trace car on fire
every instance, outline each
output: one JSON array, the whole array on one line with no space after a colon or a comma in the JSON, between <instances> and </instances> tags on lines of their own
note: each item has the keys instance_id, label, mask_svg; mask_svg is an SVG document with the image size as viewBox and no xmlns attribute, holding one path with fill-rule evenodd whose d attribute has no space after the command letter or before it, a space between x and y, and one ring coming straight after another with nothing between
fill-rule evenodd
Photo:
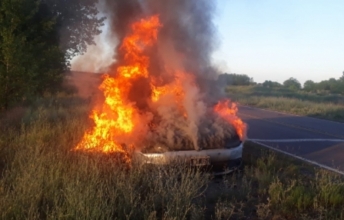
<instances>
[{"instance_id":1,"label":"car on fire","mask_svg":"<svg viewBox=\"0 0 344 220\"><path fill-rule=\"evenodd\" d=\"M225 140L224 146L219 146L216 148L209 149L191 150L167 150L162 146L157 147L153 150L147 151L140 151L136 152L135 157L138 161L145 163L143 164L162 165L166 165L176 163L186 163L192 166L207 168L212 171L213 175L222 175L230 173L240 168L242 165L243 141L241 141L238 135L236 135L229 139Z\"/></svg>"}]
</instances>

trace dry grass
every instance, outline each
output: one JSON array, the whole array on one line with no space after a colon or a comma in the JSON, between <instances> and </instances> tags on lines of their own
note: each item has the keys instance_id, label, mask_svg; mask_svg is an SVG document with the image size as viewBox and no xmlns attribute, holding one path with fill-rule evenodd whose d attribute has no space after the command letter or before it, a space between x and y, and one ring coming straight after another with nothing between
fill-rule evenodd
<instances>
[{"instance_id":1,"label":"dry grass","mask_svg":"<svg viewBox=\"0 0 344 220\"><path fill-rule=\"evenodd\" d=\"M147 168L134 165L129 169L127 165L122 163L118 155L93 155L70 151L78 142L87 126L87 105L77 106L78 100L71 99L70 104L71 108L64 108L62 103L58 101L50 105L29 110L23 119L23 123L20 129L9 130L1 136L1 159L4 167L0 183L0 219L146 219L183 219L197 214L198 210L192 202L199 194L207 182L207 177L200 172L182 167L171 167L163 169L155 168Z\"/></svg>"},{"instance_id":2,"label":"dry grass","mask_svg":"<svg viewBox=\"0 0 344 220\"><path fill-rule=\"evenodd\" d=\"M183 166L159 167L142 167L135 164L131 167L121 162L120 155L87 154L70 150L77 144L90 123L87 116L90 107L87 102L75 97L61 96L39 100L29 108L11 123L1 124L0 143L0 219L344 219L344 183L342 178L326 171L320 170L278 154L265 150L246 142L244 156L245 168L240 172L219 178L210 178L209 174ZM6 120L3 115L1 120Z\"/></svg>"}]
</instances>

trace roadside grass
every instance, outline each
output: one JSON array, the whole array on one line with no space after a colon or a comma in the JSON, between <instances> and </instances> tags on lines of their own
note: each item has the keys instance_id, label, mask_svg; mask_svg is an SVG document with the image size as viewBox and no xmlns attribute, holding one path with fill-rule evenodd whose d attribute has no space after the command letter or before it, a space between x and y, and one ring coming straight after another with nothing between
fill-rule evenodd
<instances>
[{"instance_id":1,"label":"roadside grass","mask_svg":"<svg viewBox=\"0 0 344 220\"><path fill-rule=\"evenodd\" d=\"M308 92L301 90L295 91L297 90L293 90L286 88L280 87L274 88L269 88L261 86L254 85L252 86L230 86L226 87L226 92L241 95L248 95L268 97L274 97L293 98L306 101L314 102L329 103L340 104L344 104L344 96L339 94L332 94L323 92L315 93Z\"/></svg>"},{"instance_id":2,"label":"roadside grass","mask_svg":"<svg viewBox=\"0 0 344 220\"><path fill-rule=\"evenodd\" d=\"M220 197L216 204L215 215L218 219L344 219L344 178L337 174L316 167L285 155L269 150L251 142L246 142L244 153L244 168L242 172L238 172L232 175L226 176L218 183L218 190L222 192ZM230 213L231 218L227 218Z\"/></svg>"},{"instance_id":3,"label":"roadside grass","mask_svg":"<svg viewBox=\"0 0 344 220\"><path fill-rule=\"evenodd\" d=\"M262 108L274 110L282 112L308 116L337 121L344 122L344 96L327 94L315 94L299 91L299 92L281 88L270 88L272 89L254 86L233 86L226 88L226 91L231 98L241 104Z\"/></svg>"},{"instance_id":4,"label":"roadside grass","mask_svg":"<svg viewBox=\"0 0 344 220\"><path fill-rule=\"evenodd\" d=\"M61 95L57 97L40 99L30 107L20 110L12 118L2 112L0 119L0 219L205 219L344 219L344 182L342 177L328 171L319 169L291 158L263 148L251 142L245 142L243 159L245 165L243 169L232 174L220 177L214 177L199 170L184 166L156 167L149 167L125 164L119 154L102 155L71 151L81 138L84 132L90 125L88 114L91 108L89 102L73 96Z\"/></svg>"},{"instance_id":5,"label":"roadside grass","mask_svg":"<svg viewBox=\"0 0 344 220\"><path fill-rule=\"evenodd\" d=\"M164 170L158 169L148 169L133 164L132 168L122 161L120 155L89 154L80 152L70 151L78 143L89 124L88 115L89 106L85 103L81 104L79 99L74 97L63 97L53 100L40 100L38 104L27 110L23 117L21 126L9 126L2 128L0 150L2 169L0 181L0 219L173 219L183 219L198 215L201 209L191 202L202 192L209 178L200 172L182 167L169 167Z\"/></svg>"}]
</instances>

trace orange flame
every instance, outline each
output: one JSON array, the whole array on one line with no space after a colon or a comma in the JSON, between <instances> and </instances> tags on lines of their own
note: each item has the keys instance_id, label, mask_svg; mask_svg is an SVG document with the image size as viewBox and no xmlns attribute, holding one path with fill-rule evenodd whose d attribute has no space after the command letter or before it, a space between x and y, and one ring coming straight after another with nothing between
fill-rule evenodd
<instances>
[{"instance_id":1,"label":"orange flame","mask_svg":"<svg viewBox=\"0 0 344 220\"><path fill-rule=\"evenodd\" d=\"M214 111L217 113L229 123L233 125L237 132L241 140L243 140L246 136L246 125L237 115L238 109L236 103L234 103L229 100L225 100L218 102L216 106L214 107Z\"/></svg>"},{"instance_id":2,"label":"orange flame","mask_svg":"<svg viewBox=\"0 0 344 220\"><path fill-rule=\"evenodd\" d=\"M185 99L185 93L183 85L183 83L188 82L193 82L193 80L192 76L186 73L180 71L175 73L175 78L173 82L169 84L159 87L154 86L154 84L150 85L152 86L152 96L151 98L153 102L157 102L161 97L168 95L172 96L172 100L178 108L179 111L186 119L187 115L186 110L182 104L184 99Z\"/></svg>"},{"instance_id":3,"label":"orange flame","mask_svg":"<svg viewBox=\"0 0 344 220\"><path fill-rule=\"evenodd\" d=\"M161 26L158 16L153 16L149 18L141 20L132 24L131 29L131 33L125 37L119 48L121 54L123 54L123 59L113 75L105 74L103 77L103 81L99 88L103 92L105 99L101 106L101 110L93 110L90 116L94 123L94 127L89 131L85 133L80 143L76 146L75 150L80 150L97 151L107 153L117 152L124 153L129 161L128 153L134 150L135 145L147 132L149 123L151 119L144 119L143 113L139 110L135 104L128 99L134 79L144 78L148 79L151 90L150 100L153 106L167 100L186 120L188 117L187 112L184 106L186 93L186 87L191 86L196 87L194 76L184 71L175 71L173 81L162 86L158 86L157 79L149 75L150 58L145 53L146 49L153 46L157 40L158 31ZM236 116L237 108L233 102L229 107L230 101L226 100L217 104L213 110L234 126L241 139L245 136L246 125Z\"/></svg>"},{"instance_id":4,"label":"orange flame","mask_svg":"<svg viewBox=\"0 0 344 220\"><path fill-rule=\"evenodd\" d=\"M102 107L102 112L94 111L91 116L95 124L92 131L86 132L81 142L77 145L76 149L85 149L106 152L127 152L118 140L123 140L127 134L130 134L135 128L138 116L136 108L127 99L131 84L131 80L139 76L148 77L149 58L143 54L145 48L153 45L157 38L157 34L160 24L158 16L153 16L148 19L137 22L132 25L132 33L124 39L120 49L125 54L124 59L125 65L119 66L115 78L108 75L104 75L104 80L98 89L103 91L105 97L105 101Z\"/></svg>"}]
</instances>

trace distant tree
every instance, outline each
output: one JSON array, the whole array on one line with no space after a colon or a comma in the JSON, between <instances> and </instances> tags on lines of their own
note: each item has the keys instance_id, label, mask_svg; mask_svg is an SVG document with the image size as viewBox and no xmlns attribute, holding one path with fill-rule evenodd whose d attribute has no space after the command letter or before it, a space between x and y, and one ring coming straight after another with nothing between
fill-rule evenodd
<instances>
[{"instance_id":1,"label":"distant tree","mask_svg":"<svg viewBox=\"0 0 344 220\"><path fill-rule=\"evenodd\" d=\"M336 79L335 78L331 78L328 80L330 84L332 84L336 83Z\"/></svg>"},{"instance_id":2,"label":"distant tree","mask_svg":"<svg viewBox=\"0 0 344 220\"><path fill-rule=\"evenodd\" d=\"M330 84L328 80L324 80L318 83L317 84L317 89L321 91L330 91Z\"/></svg>"},{"instance_id":3,"label":"distant tree","mask_svg":"<svg viewBox=\"0 0 344 220\"><path fill-rule=\"evenodd\" d=\"M230 74L227 73L219 75L218 80L219 81L223 84L228 85L238 86L239 85L249 85L254 84L253 78L250 78L249 76L242 74Z\"/></svg>"},{"instance_id":4,"label":"distant tree","mask_svg":"<svg viewBox=\"0 0 344 220\"><path fill-rule=\"evenodd\" d=\"M323 92L337 94L344 94L344 71L343 73L343 77L342 75L339 79L331 78L327 80L324 80L318 83L316 83L310 80L307 80L304 84L304 89L305 91L316 92Z\"/></svg>"},{"instance_id":5,"label":"distant tree","mask_svg":"<svg viewBox=\"0 0 344 220\"><path fill-rule=\"evenodd\" d=\"M311 92L315 92L316 90L316 83L315 85L314 81L310 80L309 80L305 81L305 82L303 87L305 91Z\"/></svg>"},{"instance_id":6,"label":"distant tree","mask_svg":"<svg viewBox=\"0 0 344 220\"><path fill-rule=\"evenodd\" d=\"M344 81L344 72L343 70L342 75L340 78L341 81Z\"/></svg>"},{"instance_id":7,"label":"distant tree","mask_svg":"<svg viewBox=\"0 0 344 220\"><path fill-rule=\"evenodd\" d=\"M330 88L330 92L334 94L343 94L344 92L344 83L342 81L338 80L335 80L337 81L333 83L329 86L331 86Z\"/></svg>"},{"instance_id":8,"label":"distant tree","mask_svg":"<svg viewBox=\"0 0 344 220\"><path fill-rule=\"evenodd\" d=\"M262 84L263 88L264 87L270 88L272 83L273 82L269 80L265 80Z\"/></svg>"},{"instance_id":9,"label":"distant tree","mask_svg":"<svg viewBox=\"0 0 344 220\"><path fill-rule=\"evenodd\" d=\"M330 78L328 81L328 82L330 89L329 91L332 93L339 94L343 92L344 92L344 82L340 79L336 80L335 78Z\"/></svg>"},{"instance_id":10,"label":"distant tree","mask_svg":"<svg viewBox=\"0 0 344 220\"><path fill-rule=\"evenodd\" d=\"M282 86L280 83L268 80L267 80L263 82L262 85L263 87L272 88L277 88Z\"/></svg>"},{"instance_id":11,"label":"distant tree","mask_svg":"<svg viewBox=\"0 0 344 220\"><path fill-rule=\"evenodd\" d=\"M298 90L301 89L301 85L299 81L296 79L292 77L287 80L283 82L283 86L290 89L294 90Z\"/></svg>"}]
</instances>

